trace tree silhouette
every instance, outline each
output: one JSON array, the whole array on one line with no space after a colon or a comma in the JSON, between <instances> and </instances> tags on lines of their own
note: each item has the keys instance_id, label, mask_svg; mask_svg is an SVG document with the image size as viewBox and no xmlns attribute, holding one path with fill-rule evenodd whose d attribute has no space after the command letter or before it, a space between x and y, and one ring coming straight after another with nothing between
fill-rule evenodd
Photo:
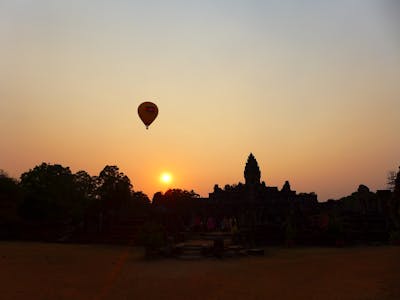
<instances>
[{"instance_id":1,"label":"tree silhouette","mask_svg":"<svg viewBox=\"0 0 400 300\"><path fill-rule=\"evenodd\" d=\"M35 167L27 172L22 174L20 184L24 192L24 199L20 209L22 214L25 218L33 220L66 222L65 221L77 220L82 216L83 204L77 197L73 175L68 167L64 167L58 164L50 165L52 164L43 163Z\"/></svg>"},{"instance_id":2,"label":"tree silhouette","mask_svg":"<svg viewBox=\"0 0 400 300\"><path fill-rule=\"evenodd\" d=\"M76 189L80 196L89 201L93 201L96 197L96 182L97 178L95 177L90 176L86 171L82 170L81 170L74 174L74 181Z\"/></svg>"},{"instance_id":3,"label":"tree silhouette","mask_svg":"<svg viewBox=\"0 0 400 300\"><path fill-rule=\"evenodd\" d=\"M153 196L152 200L152 204L155 206L159 206L163 204L163 196L162 192L158 191L160 192L156 192Z\"/></svg>"},{"instance_id":4,"label":"tree silhouette","mask_svg":"<svg viewBox=\"0 0 400 300\"><path fill-rule=\"evenodd\" d=\"M19 220L18 212L17 208L21 197L21 192L17 180L10 177L2 170L0 170L0 237L9 238L13 238L17 229L17 224Z\"/></svg>"},{"instance_id":5,"label":"tree silhouette","mask_svg":"<svg viewBox=\"0 0 400 300\"><path fill-rule=\"evenodd\" d=\"M388 189L391 189L389 190L394 191L395 186L396 182L397 173L394 171L389 171L387 175L387 185Z\"/></svg>"},{"instance_id":6,"label":"tree silhouette","mask_svg":"<svg viewBox=\"0 0 400 300\"><path fill-rule=\"evenodd\" d=\"M152 206L158 212L163 216L163 223L165 227L168 232L174 234L183 230L185 225L186 227L189 223L192 215L195 212L197 204L199 203L199 195L192 190L190 191L179 189L169 189L163 194L160 192L155 193L153 197Z\"/></svg>"},{"instance_id":7,"label":"tree silhouette","mask_svg":"<svg viewBox=\"0 0 400 300\"><path fill-rule=\"evenodd\" d=\"M143 206L147 206L150 205L150 201L147 195L140 191L136 192L133 192L132 195L132 200L139 205Z\"/></svg>"},{"instance_id":8,"label":"tree silhouette","mask_svg":"<svg viewBox=\"0 0 400 300\"><path fill-rule=\"evenodd\" d=\"M400 168L399 166L399 170L396 175L394 182L394 188L393 190L396 195L400 196Z\"/></svg>"},{"instance_id":9,"label":"tree silhouette","mask_svg":"<svg viewBox=\"0 0 400 300\"><path fill-rule=\"evenodd\" d=\"M132 185L129 178L123 173L118 170L120 169L116 166L112 166L106 165L97 178L97 193L102 205L104 210L118 211L128 204L131 197L132 189Z\"/></svg>"},{"instance_id":10,"label":"tree silhouette","mask_svg":"<svg viewBox=\"0 0 400 300\"><path fill-rule=\"evenodd\" d=\"M168 209L181 212L185 211L191 207L194 201L199 198L199 195L193 191L189 191L180 189L170 189L165 192L164 196L160 191L156 193L153 198L153 204L156 206L163 206Z\"/></svg>"},{"instance_id":11,"label":"tree silhouette","mask_svg":"<svg viewBox=\"0 0 400 300\"><path fill-rule=\"evenodd\" d=\"M395 226L398 231L400 231L400 166L395 178L394 181L393 193L390 205L391 209L392 218L394 222Z\"/></svg>"},{"instance_id":12,"label":"tree silhouette","mask_svg":"<svg viewBox=\"0 0 400 300\"><path fill-rule=\"evenodd\" d=\"M18 198L20 190L18 184L17 180L8 176L8 174L2 170L0 170L0 203L11 202L15 202Z\"/></svg>"}]
</instances>

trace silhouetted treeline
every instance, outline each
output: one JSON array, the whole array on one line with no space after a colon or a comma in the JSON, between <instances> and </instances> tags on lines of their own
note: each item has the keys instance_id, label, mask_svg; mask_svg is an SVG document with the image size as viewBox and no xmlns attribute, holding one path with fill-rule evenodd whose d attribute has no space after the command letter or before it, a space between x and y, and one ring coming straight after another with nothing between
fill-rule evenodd
<instances>
[{"instance_id":1,"label":"silhouetted treeline","mask_svg":"<svg viewBox=\"0 0 400 300\"><path fill-rule=\"evenodd\" d=\"M4 171L0 171L0 221L1 229L0 238L33 238L54 239L67 230L81 226L92 216L103 215L103 219L110 216L114 217L128 214L133 215L145 214L150 202L147 196L141 192L135 192L129 178L119 170L118 166L105 166L98 176L91 176L85 171L79 171L75 174L71 172L70 168L57 164L43 163L22 174L19 181L8 176Z\"/></svg>"},{"instance_id":2,"label":"silhouetted treeline","mask_svg":"<svg viewBox=\"0 0 400 300\"><path fill-rule=\"evenodd\" d=\"M23 199L21 189L19 185L17 180L9 177L4 171L0 170L0 238L11 238L15 236L17 229L17 225L20 221L20 217L18 211L18 209Z\"/></svg>"}]
</instances>

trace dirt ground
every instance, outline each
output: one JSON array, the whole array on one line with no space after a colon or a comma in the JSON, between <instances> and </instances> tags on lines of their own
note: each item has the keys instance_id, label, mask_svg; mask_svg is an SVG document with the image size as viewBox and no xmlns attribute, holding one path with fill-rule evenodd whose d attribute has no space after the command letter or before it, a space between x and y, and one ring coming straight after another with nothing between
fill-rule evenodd
<instances>
[{"instance_id":1,"label":"dirt ground","mask_svg":"<svg viewBox=\"0 0 400 300\"><path fill-rule=\"evenodd\" d=\"M143 259L143 250L138 248L115 246L52 244L12 242L0 242L0 299L158 299L308 299L400 299L400 247L381 246L376 247L326 248L266 248L265 256L218 259L204 259L192 261L183 261L175 259L164 259L149 261Z\"/></svg>"}]
</instances>

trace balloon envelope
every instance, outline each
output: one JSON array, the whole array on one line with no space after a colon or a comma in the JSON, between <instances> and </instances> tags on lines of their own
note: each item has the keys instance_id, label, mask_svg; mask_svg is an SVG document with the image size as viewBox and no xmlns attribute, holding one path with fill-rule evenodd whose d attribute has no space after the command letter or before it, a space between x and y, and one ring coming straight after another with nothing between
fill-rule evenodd
<instances>
[{"instance_id":1,"label":"balloon envelope","mask_svg":"<svg viewBox=\"0 0 400 300\"><path fill-rule=\"evenodd\" d=\"M146 129L148 129L148 126L154 121L158 114L158 109L156 105L154 103L150 102L144 102L140 104L138 108L138 112L139 116L142 121L146 126Z\"/></svg>"}]
</instances>

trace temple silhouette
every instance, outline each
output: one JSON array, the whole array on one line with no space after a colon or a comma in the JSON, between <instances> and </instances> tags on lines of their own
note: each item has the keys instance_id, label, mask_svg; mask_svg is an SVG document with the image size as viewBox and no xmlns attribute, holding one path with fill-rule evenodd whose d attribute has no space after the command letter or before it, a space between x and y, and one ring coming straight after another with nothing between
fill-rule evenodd
<instances>
[{"instance_id":1,"label":"temple silhouette","mask_svg":"<svg viewBox=\"0 0 400 300\"><path fill-rule=\"evenodd\" d=\"M314 193L302 193L298 194L292 190L289 181L286 181L281 188L271 186L267 186L265 182L260 182L261 178L261 173L256 159L252 153L249 154L244 170L244 174L245 184L240 183L232 186L227 185L223 191L217 184L213 192L208 195L211 202L215 202L216 205L220 205L226 212L238 213L244 209L250 208L258 210L258 214L263 215L267 215L269 210L274 209L274 214L282 210L286 211L294 206L310 207L317 204L317 195Z\"/></svg>"},{"instance_id":2,"label":"temple silhouette","mask_svg":"<svg viewBox=\"0 0 400 300\"><path fill-rule=\"evenodd\" d=\"M270 186L261 181L261 171L254 155L250 152L244 167L244 183L228 184L222 188L216 185L208 197L199 197L193 192L178 190L169 190L165 194L156 193L150 206L149 214L142 219L144 223L150 220L161 225L166 235L172 237L177 243L196 233L221 231L234 235L234 241L248 246L293 244L304 245L336 245L366 243L384 243L388 241L390 233L397 230L399 221L399 197L389 190L379 190L373 193L364 185L360 185L357 191L338 200L330 200L326 202L318 202L317 194L313 192L297 192L291 188L289 181L285 181L281 188ZM130 220L126 221L118 217L118 213L114 212L112 221L106 223L108 212L103 210L103 231L117 237L112 239L108 237L105 241L129 241L128 234L138 229L137 222ZM127 209L121 206L120 211L126 213ZM233 234L232 228L237 228Z\"/></svg>"},{"instance_id":3,"label":"temple silhouette","mask_svg":"<svg viewBox=\"0 0 400 300\"><path fill-rule=\"evenodd\" d=\"M326 202L318 202L317 196L314 192L306 193L298 193L292 189L289 181L285 181L280 189L274 186L268 186L265 182L261 182L261 171L254 155L250 153L244 166L244 183L228 185L221 189L217 184L207 198L199 198L182 218L186 224L190 224L191 216L198 215L206 218L211 216L217 220L221 220L227 217L236 219L240 228L241 238L245 243L270 244L279 244L289 241L301 244L331 244L338 241L367 242L382 242L388 239L390 228L393 228L395 222L391 215L391 206L392 192L388 190L379 190L375 193L371 192L366 186L360 185L357 191L351 195L338 200L330 200Z\"/></svg>"},{"instance_id":4,"label":"temple silhouette","mask_svg":"<svg viewBox=\"0 0 400 300\"><path fill-rule=\"evenodd\" d=\"M339 199L320 202L314 192L298 192L293 190L288 180L282 183L282 187L270 186L261 180L261 171L255 156L251 152L244 164L244 183L226 184L223 188L216 185L208 197L200 197L193 191L174 189L154 194L152 201L143 192L135 192L129 179L117 166L105 166L98 176L91 176L83 170L73 174L68 167L43 163L23 174L19 182L0 172L0 207L1 227L0 238L12 239L93 243L140 243L140 232L146 232L150 241L161 240L165 243L169 239L179 242L199 233L221 232L231 236L236 243L247 245L287 244L312 245L322 245L400 242L400 172L393 172L390 181L392 189L372 191L361 183L355 192Z\"/></svg>"}]
</instances>

